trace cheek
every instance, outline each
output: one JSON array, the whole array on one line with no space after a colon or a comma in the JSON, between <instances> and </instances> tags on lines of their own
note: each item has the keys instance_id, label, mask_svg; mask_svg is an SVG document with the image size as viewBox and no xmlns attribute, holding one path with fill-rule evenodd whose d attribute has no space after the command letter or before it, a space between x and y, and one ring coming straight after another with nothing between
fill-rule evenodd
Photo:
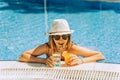
<instances>
[{"instance_id":1,"label":"cheek","mask_svg":"<svg viewBox=\"0 0 120 80\"><path fill-rule=\"evenodd\" d=\"M58 42L58 41L54 40L54 42L57 46Z\"/></svg>"}]
</instances>

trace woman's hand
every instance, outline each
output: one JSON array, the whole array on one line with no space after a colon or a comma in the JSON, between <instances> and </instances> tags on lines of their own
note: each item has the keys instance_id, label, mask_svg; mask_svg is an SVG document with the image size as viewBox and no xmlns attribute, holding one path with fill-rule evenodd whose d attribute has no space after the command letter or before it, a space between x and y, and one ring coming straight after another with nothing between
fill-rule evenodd
<instances>
[{"instance_id":1,"label":"woman's hand","mask_svg":"<svg viewBox=\"0 0 120 80\"><path fill-rule=\"evenodd\" d=\"M75 55L73 56L71 56L68 61L67 64L67 66L75 66L83 63L83 60L77 56Z\"/></svg>"},{"instance_id":2,"label":"woman's hand","mask_svg":"<svg viewBox=\"0 0 120 80\"><path fill-rule=\"evenodd\" d=\"M54 58L55 57L51 56L50 57L46 59L45 64L50 67L54 67Z\"/></svg>"}]
</instances>

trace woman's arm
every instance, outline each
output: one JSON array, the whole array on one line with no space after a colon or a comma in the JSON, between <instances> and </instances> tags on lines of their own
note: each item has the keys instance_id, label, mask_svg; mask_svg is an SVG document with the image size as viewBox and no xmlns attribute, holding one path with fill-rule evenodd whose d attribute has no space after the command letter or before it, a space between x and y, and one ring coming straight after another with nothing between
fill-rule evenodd
<instances>
[{"instance_id":1,"label":"woman's arm","mask_svg":"<svg viewBox=\"0 0 120 80\"><path fill-rule=\"evenodd\" d=\"M70 51L71 52L77 55L77 56L81 56L85 57L80 60L82 64L83 63L92 62L96 62L97 60L101 60L106 58L102 55L102 53L88 49L77 45L73 45Z\"/></svg>"},{"instance_id":2,"label":"woman's arm","mask_svg":"<svg viewBox=\"0 0 120 80\"><path fill-rule=\"evenodd\" d=\"M25 52L19 57L19 61L24 62L32 62L45 63L46 59L44 58L38 58L36 57L45 53L47 54L48 52L48 46L45 44L42 45L34 49L30 50L29 50Z\"/></svg>"}]
</instances>

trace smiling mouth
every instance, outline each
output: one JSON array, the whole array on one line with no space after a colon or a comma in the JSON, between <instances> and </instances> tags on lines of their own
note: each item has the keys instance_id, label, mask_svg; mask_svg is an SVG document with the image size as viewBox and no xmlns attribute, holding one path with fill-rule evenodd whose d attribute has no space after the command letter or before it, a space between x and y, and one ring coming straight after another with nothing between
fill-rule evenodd
<instances>
[{"instance_id":1,"label":"smiling mouth","mask_svg":"<svg viewBox=\"0 0 120 80\"><path fill-rule=\"evenodd\" d=\"M58 44L62 46L64 44L65 43L60 43Z\"/></svg>"}]
</instances>

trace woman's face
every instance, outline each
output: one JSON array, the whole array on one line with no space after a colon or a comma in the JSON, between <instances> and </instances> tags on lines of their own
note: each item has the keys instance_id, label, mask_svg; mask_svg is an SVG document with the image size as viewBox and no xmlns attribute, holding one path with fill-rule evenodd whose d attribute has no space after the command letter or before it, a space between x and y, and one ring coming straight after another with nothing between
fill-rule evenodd
<instances>
[{"instance_id":1,"label":"woman's face","mask_svg":"<svg viewBox=\"0 0 120 80\"><path fill-rule=\"evenodd\" d=\"M67 43L68 39L68 35L67 34L65 35L53 35L53 39L55 43L58 48L61 47L65 47L65 46Z\"/></svg>"}]
</instances>

